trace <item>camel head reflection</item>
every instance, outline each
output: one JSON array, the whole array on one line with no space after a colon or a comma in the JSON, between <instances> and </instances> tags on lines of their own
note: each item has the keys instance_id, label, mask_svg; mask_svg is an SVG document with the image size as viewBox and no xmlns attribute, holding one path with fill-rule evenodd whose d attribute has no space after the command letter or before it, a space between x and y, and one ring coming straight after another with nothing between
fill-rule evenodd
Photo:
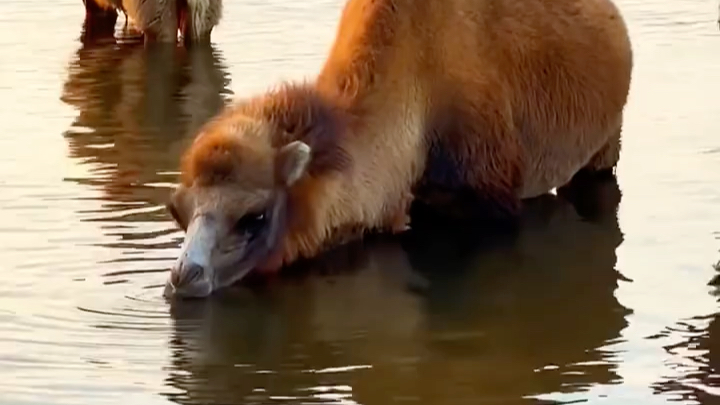
<instances>
[{"instance_id":1,"label":"camel head reflection","mask_svg":"<svg viewBox=\"0 0 720 405\"><path fill-rule=\"evenodd\" d=\"M490 398L519 403L529 396L580 389L617 380L611 345L625 326L626 311L614 297L619 275L615 268L615 248L623 241L615 213L620 195L614 179L584 185L584 191L563 190L560 197L546 196L529 203L516 236L475 238L453 226L420 226L398 239L380 240L346 248L355 258L338 263L325 256L314 261L319 267L348 270L278 282L262 290L237 288L236 293L201 301L176 301L170 306L175 330L171 342L172 364L167 383L183 393L170 397L174 402L207 404L263 402L274 396L301 402L354 400L360 403L384 403L395 397L414 398L425 404L445 403L448 397L468 404Z\"/></svg>"}]
</instances>

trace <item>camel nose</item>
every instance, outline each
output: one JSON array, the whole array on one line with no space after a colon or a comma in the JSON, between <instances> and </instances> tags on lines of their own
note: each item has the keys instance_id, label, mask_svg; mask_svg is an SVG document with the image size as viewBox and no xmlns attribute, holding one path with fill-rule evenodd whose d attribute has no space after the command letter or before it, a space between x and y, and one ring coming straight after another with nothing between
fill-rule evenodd
<instances>
[{"instance_id":1,"label":"camel nose","mask_svg":"<svg viewBox=\"0 0 720 405\"><path fill-rule=\"evenodd\" d=\"M170 281L173 287L180 288L189 285L191 285L201 279L205 272L205 269L200 265L196 263L191 263L184 262L171 270Z\"/></svg>"}]
</instances>

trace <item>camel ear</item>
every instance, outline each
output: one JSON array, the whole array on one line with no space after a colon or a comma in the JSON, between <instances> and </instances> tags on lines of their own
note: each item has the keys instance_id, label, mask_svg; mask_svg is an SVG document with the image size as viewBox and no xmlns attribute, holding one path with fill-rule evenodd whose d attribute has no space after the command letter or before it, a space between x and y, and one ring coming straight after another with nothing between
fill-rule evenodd
<instances>
[{"instance_id":1,"label":"camel ear","mask_svg":"<svg viewBox=\"0 0 720 405\"><path fill-rule=\"evenodd\" d=\"M278 149L276 154L274 167L275 173L275 179L276 185L284 187L290 187L306 173L311 159L311 147L302 141L294 141Z\"/></svg>"},{"instance_id":2,"label":"camel ear","mask_svg":"<svg viewBox=\"0 0 720 405\"><path fill-rule=\"evenodd\" d=\"M181 184L172 195L169 201L165 205L166 209L180 228L186 231L188 226L189 218L191 214L189 211L191 208L187 202L187 197L185 188Z\"/></svg>"}]
</instances>

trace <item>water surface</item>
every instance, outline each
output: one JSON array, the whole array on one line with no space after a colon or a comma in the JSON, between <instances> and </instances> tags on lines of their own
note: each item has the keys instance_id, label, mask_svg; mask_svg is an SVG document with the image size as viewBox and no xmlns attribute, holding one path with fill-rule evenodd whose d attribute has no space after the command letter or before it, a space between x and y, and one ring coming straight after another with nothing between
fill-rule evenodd
<instances>
[{"instance_id":1,"label":"water surface","mask_svg":"<svg viewBox=\"0 0 720 405\"><path fill-rule=\"evenodd\" d=\"M540 199L529 208L519 238L459 239L446 229L394 239L383 238L342 248L313 263L308 270L262 288L239 287L210 300L172 305L161 298L162 285L183 237L162 208L177 175L178 157L196 129L232 97L258 92L280 80L309 77L319 69L335 32L342 0L229 1L212 46L187 50L164 47L145 49L129 41L83 48L78 40L84 12L78 0L56 0L51 10L40 0L0 1L0 174L0 404L133 404L402 403L447 404L570 402L629 404L717 403L720 392L720 293L713 264L720 260L720 42L717 3L697 0L617 0L631 30L636 62L617 180L594 185L584 197Z\"/></svg>"}]
</instances>

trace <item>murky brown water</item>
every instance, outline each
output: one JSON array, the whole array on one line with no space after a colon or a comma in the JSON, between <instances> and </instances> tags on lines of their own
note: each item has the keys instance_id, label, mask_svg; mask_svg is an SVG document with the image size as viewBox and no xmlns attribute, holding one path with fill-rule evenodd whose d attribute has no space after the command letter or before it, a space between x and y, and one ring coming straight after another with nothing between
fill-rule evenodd
<instances>
[{"instance_id":1,"label":"murky brown water","mask_svg":"<svg viewBox=\"0 0 720 405\"><path fill-rule=\"evenodd\" d=\"M51 11L39 0L3 0L0 4L0 290L0 404L145 404L392 403L452 404L562 402L658 404L676 400L684 404L720 402L720 288L713 285L720 248L720 38L717 2L696 0L618 0L633 35L636 63L617 183L598 184L595 200L570 203L550 198L532 205L519 239L464 243L438 229L435 235L372 242L343 249L320 261L312 271L259 290L239 288L215 299L172 306L160 298L161 288L182 236L161 208L175 179L178 156L193 131L233 95L259 91L278 80L308 76L319 68L333 35L342 0L229 1L213 47L190 52L123 45L82 49L78 40L84 12L80 0L56 0Z\"/></svg>"}]
</instances>

